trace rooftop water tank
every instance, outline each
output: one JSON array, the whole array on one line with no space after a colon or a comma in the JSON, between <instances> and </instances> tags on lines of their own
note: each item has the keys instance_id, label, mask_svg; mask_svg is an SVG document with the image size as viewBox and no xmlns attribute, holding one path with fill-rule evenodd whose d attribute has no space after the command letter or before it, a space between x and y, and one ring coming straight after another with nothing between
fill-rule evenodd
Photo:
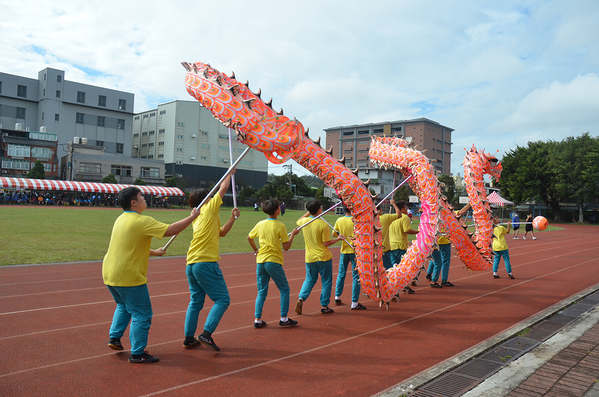
<instances>
[{"instance_id":1,"label":"rooftop water tank","mask_svg":"<svg viewBox=\"0 0 599 397\"><path fill-rule=\"evenodd\" d=\"M80 144L80 138L78 137L74 137L73 139L73 143L76 144Z\"/></svg>"},{"instance_id":2,"label":"rooftop water tank","mask_svg":"<svg viewBox=\"0 0 599 397\"><path fill-rule=\"evenodd\" d=\"M16 123L15 126L15 130L22 131L22 124L20 123Z\"/></svg>"},{"instance_id":3,"label":"rooftop water tank","mask_svg":"<svg viewBox=\"0 0 599 397\"><path fill-rule=\"evenodd\" d=\"M83 145L87 145L88 141L88 138L84 137L82 137L81 140L81 144Z\"/></svg>"},{"instance_id":4,"label":"rooftop water tank","mask_svg":"<svg viewBox=\"0 0 599 397\"><path fill-rule=\"evenodd\" d=\"M40 128L40 132L42 133L46 133L46 126L41 126Z\"/></svg>"}]
</instances>

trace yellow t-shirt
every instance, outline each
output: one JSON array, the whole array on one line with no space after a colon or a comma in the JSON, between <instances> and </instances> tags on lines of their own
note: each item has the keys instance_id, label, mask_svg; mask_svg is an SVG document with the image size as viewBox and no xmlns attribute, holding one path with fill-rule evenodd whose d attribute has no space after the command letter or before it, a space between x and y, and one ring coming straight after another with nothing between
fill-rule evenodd
<instances>
[{"instance_id":1,"label":"yellow t-shirt","mask_svg":"<svg viewBox=\"0 0 599 397\"><path fill-rule=\"evenodd\" d=\"M248 237L253 239L257 237L259 238L259 251L256 260L257 263L273 262L283 265L284 258L283 256L281 244L289 241L286 228L284 224L276 219L268 218L268 219L258 222L253 229L249 232Z\"/></svg>"},{"instance_id":2,"label":"yellow t-shirt","mask_svg":"<svg viewBox=\"0 0 599 397\"><path fill-rule=\"evenodd\" d=\"M202 262L215 262L220 259L219 252L220 226L219 209L222 203L222 199L217 192L208 203L201 207L200 214L193 222L193 237L187 253L187 265Z\"/></svg>"},{"instance_id":3,"label":"yellow t-shirt","mask_svg":"<svg viewBox=\"0 0 599 397\"><path fill-rule=\"evenodd\" d=\"M324 246L323 242L330 241L330 235L327 224L321 219L317 219L302 229L305 243L305 263L311 263L319 261L326 261L332 258L332 254L328 248ZM309 217L301 218L296 222L297 226L301 226L313 219L313 217Z\"/></svg>"},{"instance_id":4,"label":"yellow t-shirt","mask_svg":"<svg viewBox=\"0 0 599 397\"><path fill-rule=\"evenodd\" d=\"M495 227L494 228L493 233L496 238L493 239L493 241L492 245L493 251L500 251L507 250L508 248L507 243L505 239L505 235L507 234L507 229L503 226L497 226Z\"/></svg>"},{"instance_id":5,"label":"yellow t-shirt","mask_svg":"<svg viewBox=\"0 0 599 397\"><path fill-rule=\"evenodd\" d=\"M402 214L401 218L398 219L391 223L389 227L390 249L393 250L401 249L406 251L408 247L408 237L406 232L411 229L410 224L410 219L406 214Z\"/></svg>"},{"instance_id":6,"label":"yellow t-shirt","mask_svg":"<svg viewBox=\"0 0 599 397\"><path fill-rule=\"evenodd\" d=\"M398 219L398 215L395 213L382 215L381 214L380 218L382 238L383 252L387 252L391 250L390 246L389 231L389 227L391 223Z\"/></svg>"},{"instance_id":7,"label":"yellow t-shirt","mask_svg":"<svg viewBox=\"0 0 599 397\"><path fill-rule=\"evenodd\" d=\"M113 226L108 250L103 260L102 271L103 280L106 285L121 287L129 287L142 285L148 283L147 273L152 236L161 240L170 225L157 221L151 217L142 215L132 211L126 211L118 217Z\"/></svg>"},{"instance_id":8,"label":"yellow t-shirt","mask_svg":"<svg viewBox=\"0 0 599 397\"><path fill-rule=\"evenodd\" d=\"M338 218L333 228L341 233L340 234L346 237L353 237L354 225L353 221L351 216L345 216ZM342 239L342 245L340 251L341 254L353 254L356 252ZM333 231L333 236L337 237L339 235Z\"/></svg>"}]
</instances>

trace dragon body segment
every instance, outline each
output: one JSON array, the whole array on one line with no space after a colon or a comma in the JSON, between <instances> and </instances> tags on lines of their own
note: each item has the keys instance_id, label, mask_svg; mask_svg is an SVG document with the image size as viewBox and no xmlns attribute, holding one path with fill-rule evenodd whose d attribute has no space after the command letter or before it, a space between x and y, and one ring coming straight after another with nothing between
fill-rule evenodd
<instances>
[{"instance_id":1,"label":"dragon body segment","mask_svg":"<svg viewBox=\"0 0 599 397\"><path fill-rule=\"evenodd\" d=\"M388 302L400 287L391 292L383 288L390 288L390 283L385 283L382 290L379 280L384 272L380 242L380 222L371 196L366 185L340 161L332 157L330 153L321 148L319 142L312 141L299 121L289 119L280 112L276 112L272 109L271 102L265 103L260 99L260 93L256 94L249 90L248 85L238 83L234 76L228 77L204 63L183 64L187 71L185 84L189 94L195 98L217 118L227 126L235 129L238 139L245 144L265 154L269 161L279 164L291 158L316 175L328 185L336 190L338 195L352 212L354 221L354 235L359 237L354 240L357 264L360 273L363 291L371 298L380 302Z\"/></svg>"}]
</instances>

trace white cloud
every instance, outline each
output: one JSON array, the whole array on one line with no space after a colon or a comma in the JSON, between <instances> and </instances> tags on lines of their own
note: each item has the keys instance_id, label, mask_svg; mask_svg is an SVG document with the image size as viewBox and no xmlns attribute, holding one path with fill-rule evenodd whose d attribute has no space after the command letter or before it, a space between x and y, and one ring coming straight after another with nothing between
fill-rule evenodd
<instances>
[{"instance_id":1,"label":"white cloud","mask_svg":"<svg viewBox=\"0 0 599 397\"><path fill-rule=\"evenodd\" d=\"M36 78L38 71L47 66L65 70L67 79L136 93L135 111L147 110L162 102L177 99L192 100L184 90L182 61L206 61L226 74L234 70L241 81L250 80L252 90L262 89L264 99L272 97L275 108L283 108L287 116L296 117L311 131L311 138L324 137L323 128L361 123L425 117L455 129L452 171L461 172L462 148L471 146L504 152L531 139L560 139L586 131L597 134L599 119L597 110L599 63L599 4L596 0L566 1L529 0L416 2L404 0L380 0L366 4L356 0L306 1L298 3L268 1L252 2L238 0L206 1L89 1L3 0L0 18L0 71Z\"/></svg>"}]
</instances>

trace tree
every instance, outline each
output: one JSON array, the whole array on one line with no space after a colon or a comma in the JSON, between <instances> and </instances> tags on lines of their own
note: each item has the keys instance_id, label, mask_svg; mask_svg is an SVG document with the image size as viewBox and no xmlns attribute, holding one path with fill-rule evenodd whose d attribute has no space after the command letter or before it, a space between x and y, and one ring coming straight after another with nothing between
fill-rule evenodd
<instances>
[{"instance_id":1,"label":"tree","mask_svg":"<svg viewBox=\"0 0 599 397\"><path fill-rule=\"evenodd\" d=\"M393 196L394 201L399 202L397 201L402 201L409 202L409 196L414 194L409 186L407 184L400 187L400 188L396 190Z\"/></svg>"},{"instance_id":2,"label":"tree","mask_svg":"<svg viewBox=\"0 0 599 397\"><path fill-rule=\"evenodd\" d=\"M588 200L595 200L599 192L599 138L592 138L588 132L578 137L568 137L560 143L560 150L555 153L553 164L556 170L557 176L555 183L557 189L560 193L561 197L566 197L573 200L577 203L579 210L579 223L584 223L584 202Z\"/></svg>"},{"instance_id":3,"label":"tree","mask_svg":"<svg viewBox=\"0 0 599 397\"><path fill-rule=\"evenodd\" d=\"M177 180L175 176L171 176L173 177L166 178L165 181L165 187L177 187Z\"/></svg>"},{"instance_id":4,"label":"tree","mask_svg":"<svg viewBox=\"0 0 599 397\"><path fill-rule=\"evenodd\" d=\"M527 147L518 147L506 154L501 161L503 168L501 178L496 182L504 196L517 204L529 201L542 201L551 208L556 221L560 221L560 201L564 198L561 194L562 190L555 184L558 178L555 165L555 156L559 149L559 144L553 141L545 142L528 142Z\"/></svg>"},{"instance_id":5,"label":"tree","mask_svg":"<svg viewBox=\"0 0 599 397\"><path fill-rule=\"evenodd\" d=\"M324 196L324 186L320 188L319 188L316 193L315 195L315 199L319 201L322 205L323 209L328 209L330 206L330 201L328 197Z\"/></svg>"},{"instance_id":6,"label":"tree","mask_svg":"<svg viewBox=\"0 0 599 397\"><path fill-rule=\"evenodd\" d=\"M143 179L137 178L136 179L134 182L134 185L146 185L145 181L141 180Z\"/></svg>"},{"instance_id":7,"label":"tree","mask_svg":"<svg viewBox=\"0 0 599 397\"><path fill-rule=\"evenodd\" d=\"M45 172L44 167L40 160L36 160L36 161L33 167L27 174L26 176L27 178L38 179L45 179Z\"/></svg>"},{"instance_id":8,"label":"tree","mask_svg":"<svg viewBox=\"0 0 599 397\"><path fill-rule=\"evenodd\" d=\"M459 196L456 195L455 180L449 175L445 174L441 174L438 178L439 182L442 183L441 188L441 194L447 198L447 202L455 206L457 203Z\"/></svg>"},{"instance_id":9,"label":"tree","mask_svg":"<svg viewBox=\"0 0 599 397\"><path fill-rule=\"evenodd\" d=\"M238 194L238 200L242 205L245 201L247 197L253 197L256 193L255 189L254 189L250 187L243 187L239 193Z\"/></svg>"},{"instance_id":10,"label":"tree","mask_svg":"<svg viewBox=\"0 0 599 397\"><path fill-rule=\"evenodd\" d=\"M112 173L111 173L102 179L102 183L110 183L117 184L118 182L114 174Z\"/></svg>"},{"instance_id":11,"label":"tree","mask_svg":"<svg viewBox=\"0 0 599 397\"><path fill-rule=\"evenodd\" d=\"M324 186L326 184L320 178L314 175L304 175L300 177L301 181L302 179L308 187L317 189Z\"/></svg>"}]
</instances>

